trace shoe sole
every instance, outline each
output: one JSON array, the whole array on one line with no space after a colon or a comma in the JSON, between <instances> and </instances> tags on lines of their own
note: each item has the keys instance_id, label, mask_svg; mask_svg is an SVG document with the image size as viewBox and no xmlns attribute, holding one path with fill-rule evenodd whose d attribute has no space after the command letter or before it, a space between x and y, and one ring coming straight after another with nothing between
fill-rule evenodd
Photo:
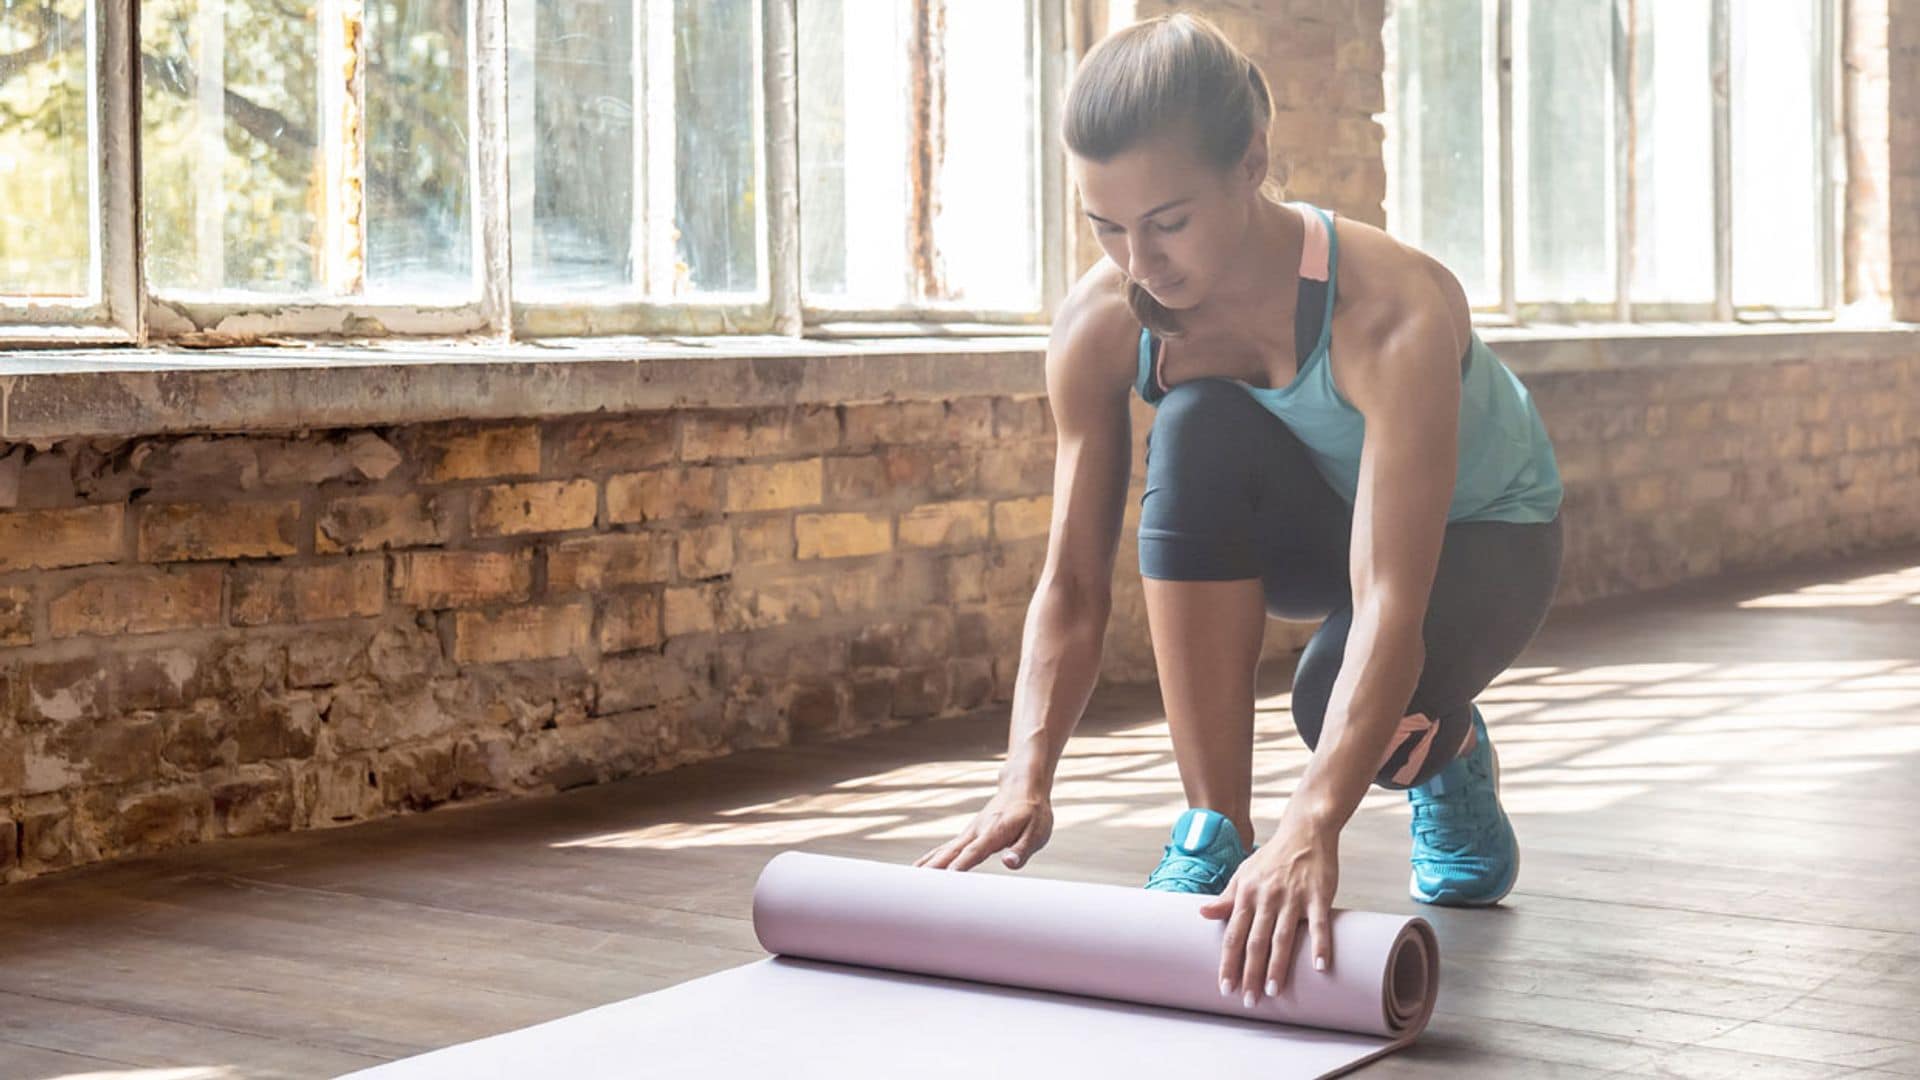
<instances>
[{"instance_id":1,"label":"shoe sole","mask_svg":"<svg viewBox=\"0 0 1920 1080\"><path fill-rule=\"evenodd\" d=\"M1509 894L1517 883L1520 861L1520 851L1515 830L1500 798L1500 767L1497 746L1489 744L1496 805L1503 819L1507 820L1509 831L1514 837L1514 856L1510 872L1503 886L1498 893L1489 898L1437 900L1438 894L1427 894L1418 887L1418 871L1410 871L1409 894L1416 901L1438 906L1481 907L1496 905Z\"/></svg>"}]
</instances>

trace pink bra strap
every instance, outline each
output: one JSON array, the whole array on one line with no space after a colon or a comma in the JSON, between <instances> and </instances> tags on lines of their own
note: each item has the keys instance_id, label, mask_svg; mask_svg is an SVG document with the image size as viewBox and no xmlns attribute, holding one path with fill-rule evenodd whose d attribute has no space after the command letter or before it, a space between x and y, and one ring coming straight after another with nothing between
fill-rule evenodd
<instances>
[{"instance_id":1,"label":"pink bra strap","mask_svg":"<svg viewBox=\"0 0 1920 1080\"><path fill-rule=\"evenodd\" d=\"M1303 204L1293 204L1300 213L1305 225L1300 273L1301 277L1323 282L1329 280L1329 240L1324 220L1316 210Z\"/></svg>"}]
</instances>

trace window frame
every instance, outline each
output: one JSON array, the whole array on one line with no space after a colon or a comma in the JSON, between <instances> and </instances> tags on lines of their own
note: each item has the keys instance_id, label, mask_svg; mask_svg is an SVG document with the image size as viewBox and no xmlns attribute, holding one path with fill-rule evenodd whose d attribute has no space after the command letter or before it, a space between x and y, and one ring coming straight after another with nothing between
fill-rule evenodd
<instances>
[{"instance_id":1,"label":"window frame","mask_svg":"<svg viewBox=\"0 0 1920 1080\"><path fill-rule=\"evenodd\" d=\"M476 291L472 300L308 295L153 289L145 274L138 150L142 80L138 0L95 0L91 41L98 295L78 304L0 298L0 347L91 344L231 345L281 338L444 338L470 335L515 339L611 335L837 337L1026 335L1049 322L1070 284L1071 262L1066 169L1057 153L1058 110L1071 64L1067 42L1068 0L1031 0L1028 29L1036 88L1034 120L1039 306L1029 312L918 304L891 308L838 308L803 305L800 261L797 0L755 0L759 28L759 200L765 207L757 242L768 288L765 299L587 299L514 295L511 260L512 207L509 175L508 0L471 0L468 6L469 117ZM365 63L355 63L349 81L321 88L330 220L325 228L358 227L359 250L365 246L365 143L340 151L342 106L365 118ZM347 44L334 9L364 29L366 0L320 0L322 71L339 71ZM331 283L363 281L365 267L341 267L330 250L326 278ZM339 211L334 200L349 191L360 208ZM950 0L913 0L917 10Z\"/></svg>"},{"instance_id":2,"label":"window frame","mask_svg":"<svg viewBox=\"0 0 1920 1080\"><path fill-rule=\"evenodd\" d=\"M93 194L89 207L89 245L93 263L88 296L71 299L30 299L19 296L0 296L0 348L131 343L139 340L139 248L134 208L136 185L133 148L128 137L136 123L133 95L137 80L130 68L137 55L129 42L137 0L93 0L87 41L89 141Z\"/></svg>"},{"instance_id":3,"label":"window frame","mask_svg":"<svg viewBox=\"0 0 1920 1080\"><path fill-rule=\"evenodd\" d=\"M1609 212L1616 244L1615 295L1611 301L1559 302L1518 300L1516 278L1514 111L1514 0L1497 0L1481 5L1495 46L1482 71L1495 90L1497 105L1493 147L1495 194L1499 300L1471 309L1475 326L1509 326L1603 322L1819 322L1836 320L1843 295L1844 194L1847 180L1842 109L1842 5L1839 0L1814 0L1820 68L1815 136L1821 198L1818 218L1822 303L1808 308L1733 303L1731 55L1731 0L1710 0L1709 58L1714 224L1714 300L1700 304L1634 300L1631 293L1635 246L1633 207L1633 128L1625 121L1631 109L1632 4L1650 0L1612 0L1608 97L1612 116L1614 165L1620 177ZM1397 138L1401 108L1391 63L1386 78L1389 140ZM1390 210L1397 206L1392 177L1393 153L1388 149Z\"/></svg>"}]
</instances>

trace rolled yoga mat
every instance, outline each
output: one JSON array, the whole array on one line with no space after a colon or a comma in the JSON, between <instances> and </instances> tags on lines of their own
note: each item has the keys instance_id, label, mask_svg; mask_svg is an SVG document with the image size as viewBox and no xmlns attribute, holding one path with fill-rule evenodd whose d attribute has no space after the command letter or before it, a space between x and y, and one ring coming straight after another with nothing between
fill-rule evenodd
<instances>
[{"instance_id":1,"label":"rolled yoga mat","mask_svg":"<svg viewBox=\"0 0 1920 1080\"><path fill-rule=\"evenodd\" d=\"M542 1076L594 1080L619 1077L792 1078L1045 1076L1160 1079L1199 1066L1210 1080L1303 1080L1337 1075L1412 1042L1431 1017L1438 980L1438 949L1432 926L1419 917L1337 909L1332 915L1333 962L1327 972L1313 971L1302 925L1288 990L1251 1008L1220 994L1218 973L1225 922L1197 914L1207 897L1003 874L946 871L787 851L770 860L759 878L752 903L755 932L770 958L569 1017L351 1074L357 1080L410 1080Z\"/></svg>"}]
</instances>

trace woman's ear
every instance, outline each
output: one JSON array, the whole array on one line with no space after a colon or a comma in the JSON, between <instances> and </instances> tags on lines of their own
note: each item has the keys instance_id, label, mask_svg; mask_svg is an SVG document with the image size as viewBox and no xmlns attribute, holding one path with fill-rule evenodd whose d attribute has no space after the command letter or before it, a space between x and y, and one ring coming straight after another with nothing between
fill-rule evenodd
<instances>
[{"instance_id":1,"label":"woman's ear","mask_svg":"<svg viewBox=\"0 0 1920 1080\"><path fill-rule=\"evenodd\" d=\"M1239 175L1248 186L1257 189L1267 180L1269 166L1268 139L1265 131L1254 131L1239 167Z\"/></svg>"}]
</instances>

